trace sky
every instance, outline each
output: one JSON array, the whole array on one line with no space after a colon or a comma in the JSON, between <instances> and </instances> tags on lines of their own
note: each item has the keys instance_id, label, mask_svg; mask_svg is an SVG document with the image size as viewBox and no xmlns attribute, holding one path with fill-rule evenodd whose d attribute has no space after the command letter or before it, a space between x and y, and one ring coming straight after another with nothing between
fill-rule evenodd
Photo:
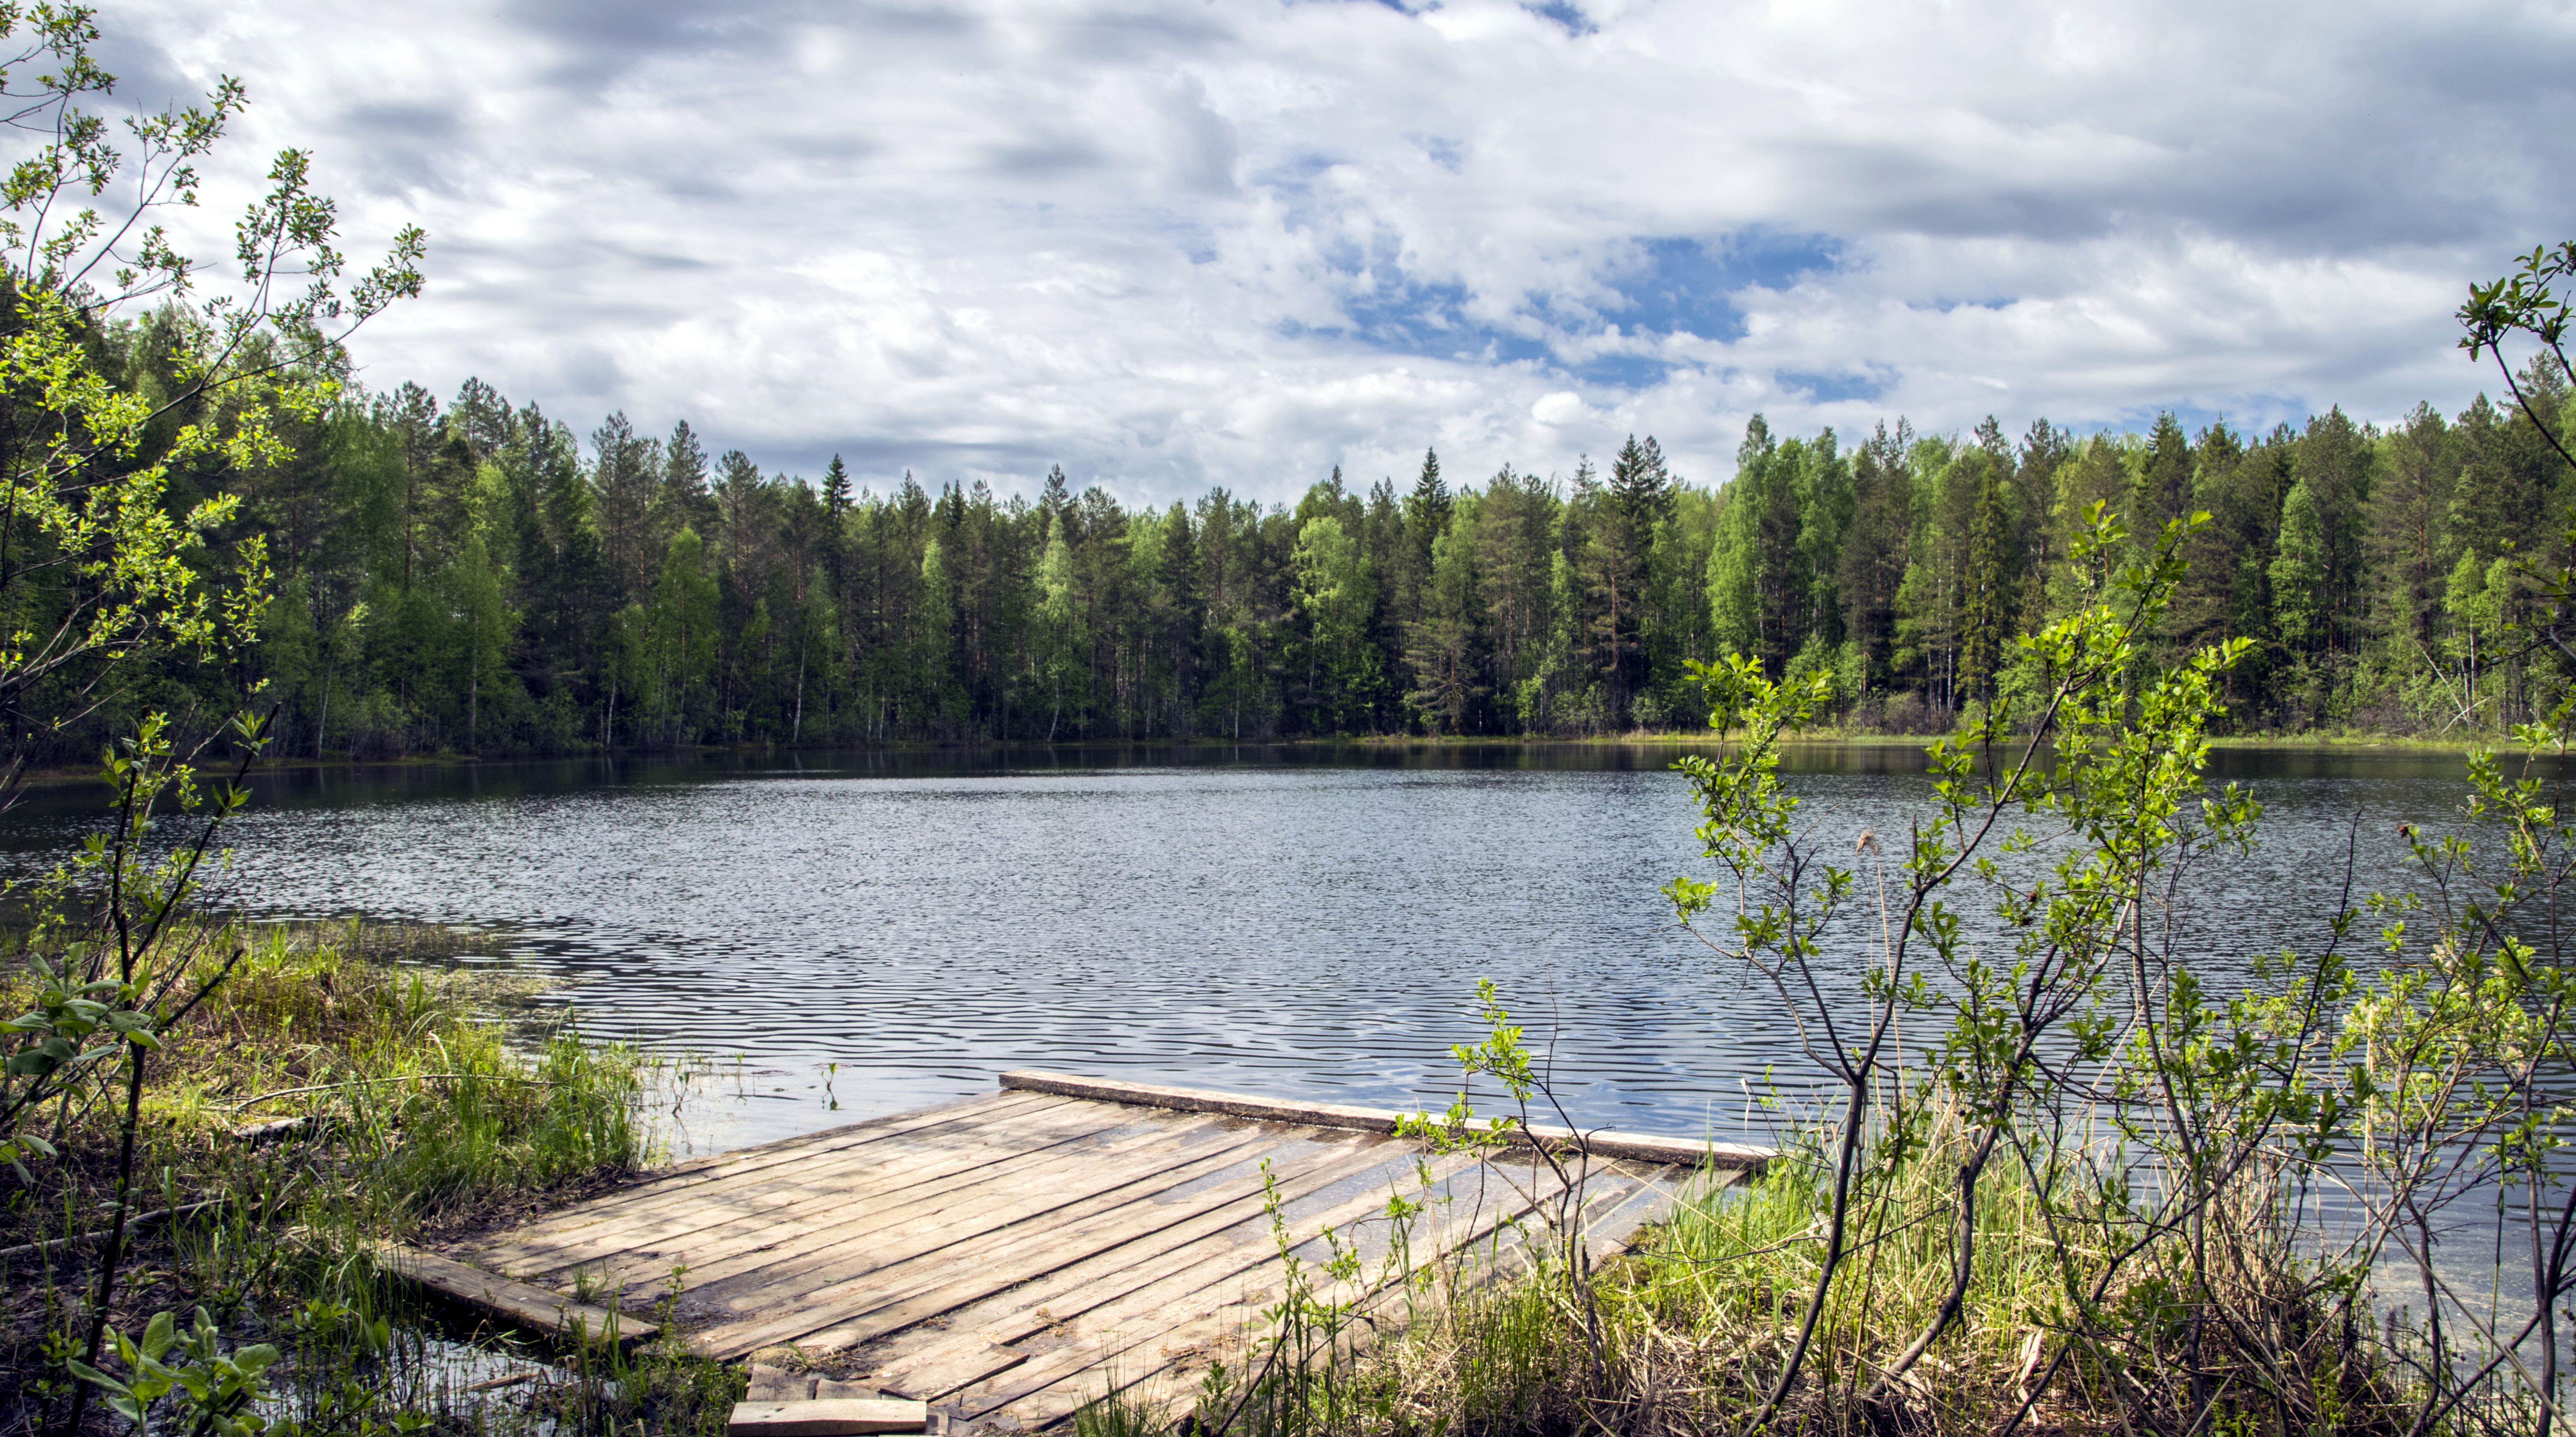
<instances>
[{"instance_id":1,"label":"sky","mask_svg":"<svg viewBox=\"0 0 2576 1437\"><path fill-rule=\"evenodd\" d=\"M1051 463L1134 504L1205 492L1289 501L1332 468L1409 485L1429 445L1454 485L1509 466L1549 474L1653 433L1685 480L1723 481L1750 414L1795 434L1909 418L1917 429L2143 426L2160 410L2260 429L2334 405L2378 421L2496 387L2453 346L2464 287L2576 227L2576 7L2563 3L1717 3L1713 0L995 0L954 4L504 0L469 6L110 0L99 11L119 110L188 102L226 72L247 81L252 106L214 159L193 242L215 255L276 148L308 148L355 257L416 222L430 234L426 293L367 326L352 344L363 384L450 393L473 375L587 434L612 409L653 433L685 417L710 446L809 477L835 452L880 491L899 474L1028 494Z\"/></svg>"}]
</instances>

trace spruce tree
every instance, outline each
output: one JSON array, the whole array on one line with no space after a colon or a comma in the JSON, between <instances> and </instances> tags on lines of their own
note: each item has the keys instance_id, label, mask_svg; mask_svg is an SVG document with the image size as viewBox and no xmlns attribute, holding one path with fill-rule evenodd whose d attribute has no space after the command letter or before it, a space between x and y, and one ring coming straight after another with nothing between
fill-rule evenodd
<instances>
[{"instance_id":1,"label":"spruce tree","mask_svg":"<svg viewBox=\"0 0 2576 1437\"><path fill-rule=\"evenodd\" d=\"M1037 509L1041 519L1041 543L1050 535L1061 532L1062 522L1072 505L1068 478L1060 463L1051 467L1044 480Z\"/></svg>"},{"instance_id":2,"label":"spruce tree","mask_svg":"<svg viewBox=\"0 0 2576 1437\"><path fill-rule=\"evenodd\" d=\"M684 418L676 423L664 448L658 529L672 534L682 527L698 530L702 536L713 531L716 513L709 487L708 457L691 427Z\"/></svg>"},{"instance_id":3,"label":"spruce tree","mask_svg":"<svg viewBox=\"0 0 2576 1437\"><path fill-rule=\"evenodd\" d=\"M509 402L491 386L476 378L469 377L461 386L448 412L448 428L468 442L474 463L490 462L510 440L513 417Z\"/></svg>"},{"instance_id":4,"label":"spruce tree","mask_svg":"<svg viewBox=\"0 0 2576 1437\"><path fill-rule=\"evenodd\" d=\"M2001 477L1990 450L1981 448L1961 457L1960 463L1976 465L1975 496L1963 575L1963 597L1959 660L1960 697L1990 703L2007 654L2014 623L2015 593L2006 561L2007 521Z\"/></svg>"},{"instance_id":5,"label":"spruce tree","mask_svg":"<svg viewBox=\"0 0 2576 1437\"><path fill-rule=\"evenodd\" d=\"M592 435L594 461L591 484L596 519L615 587L609 597L612 612L648 593L651 579L657 572L663 554L651 531L652 504L660 484L658 442L636 433L622 411L612 413Z\"/></svg>"},{"instance_id":6,"label":"spruce tree","mask_svg":"<svg viewBox=\"0 0 2576 1437\"><path fill-rule=\"evenodd\" d=\"M1435 449L1427 448L1421 473L1405 505L1407 527L1421 562L1421 571L1427 575L1434 541L1448 527L1454 508L1454 499L1443 478Z\"/></svg>"},{"instance_id":7,"label":"spruce tree","mask_svg":"<svg viewBox=\"0 0 2576 1437\"><path fill-rule=\"evenodd\" d=\"M1844 639L1857 650L1861 691L1882 690L1894 655L1896 597L1909 563L1913 482L1910 464L1911 430L1902 420L1892 435L1883 422L1856 454L1853 466L1853 508L1835 568L1835 588L1842 607Z\"/></svg>"},{"instance_id":8,"label":"spruce tree","mask_svg":"<svg viewBox=\"0 0 2576 1437\"><path fill-rule=\"evenodd\" d=\"M2174 413L2167 411L2160 413L2149 437L2146 461L2140 477L2134 514L2129 518L2133 538L2141 545L2153 546L2165 525L2191 513L2193 497L2193 459L2189 440Z\"/></svg>"},{"instance_id":9,"label":"spruce tree","mask_svg":"<svg viewBox=\"0 0 2576 1437\"><path fill-rule=\"evenodd\" d=\"M417 383L405 382L391 397L378 403L382 421L398 441L401 469L401 585L406 592L413 586L422 537L421 524L430 500L438 424L438 401Z\"/></svg>"},{"instance_id":10,"label":"spruce tree","mask_svg":"<svg viewBox=\"0 0 2576 1437\"><path fill-rule=\"evenodd\" d=\"M840 455L835 453L827 466L822 485L822 496L827 517L836 524L852 505L852 485L845 465Z\"/></svg>"}]
</instances>

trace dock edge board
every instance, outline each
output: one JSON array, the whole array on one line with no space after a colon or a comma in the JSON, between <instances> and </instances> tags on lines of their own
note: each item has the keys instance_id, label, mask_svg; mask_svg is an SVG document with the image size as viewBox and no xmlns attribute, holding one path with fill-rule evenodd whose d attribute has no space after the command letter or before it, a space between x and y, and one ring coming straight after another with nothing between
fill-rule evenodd
<instances>
[{"instance_id":1,"label":"dock edge board","mask_svg":"<svg viewBox=\"0 0 2576 1437\"><path fill-rule=\"evenodd\" d=\"M927 1404L921 1401L879 1398L875 1399L831 1399L740 1402L732 1409L727 1428L729 1437L858 1437L862 1434L912 1433L926 1431L930 1422Z\"/></svg>"},{"instance_id":2,"label":"dock edge board","mask_svg":"<svg viewBox=\"0 0 2576 1437\"><path fill-rule=\"evenodd\" d=\"M558 1292L500 1277L432 1252L397 1243L385 1254L384 1265L390 1272L471 1309L520 1327L532 1328L557 1338L583 1333L602 1336L613 1330L621 1347L651 1338L658 1330L656 1324L582 1302Z\"/></svg>"},{"instance_id":3,"label":"dock edge board","mask_svg":"<svg viewBox=\"0 0 2576 1437\"><path fill-rule=\"evenodd\" d=\"M1394 1133L1403 1114L1390 1110L1335 1104L1289 1102L1247 1095L1015 1069L999 1075L1000 1087L1081 1099L1224 1115L1249 1119ZM1605 1158L1760 1172L1777 1153L1767 1147L1641 1134L1536 1126L1511 1134L1515 1143L1544 1142L1553 1147L1574 1148Z\"/></svg>"}]
</instances>

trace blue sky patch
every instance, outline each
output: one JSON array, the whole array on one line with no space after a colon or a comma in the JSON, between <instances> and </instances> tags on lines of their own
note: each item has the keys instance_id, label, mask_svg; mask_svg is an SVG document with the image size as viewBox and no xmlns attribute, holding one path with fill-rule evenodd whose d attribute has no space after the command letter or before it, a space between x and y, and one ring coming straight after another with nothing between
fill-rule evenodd
<instances>
[{"instance_id":1,"label":"blue sky patch","mask_svg":"<svg viewBox=\"0 0 2576 1437\"><path fill-rule=\"evenodd\" d=\"M1592 385L1636 389L1662 382L1676 366L1673 362L1657 356L1638 354L1606 354L1570 364L1560 362L1559 367L1575 378Z\"/></svg>"},{"instance_id":2,"label":"blue sky patch","mask_svg":"<svg viewBox=\"0 0 2576 1437\"><path fill-rule=\"evenodd\" d=\"M1466 148L1458 141L1437 136L1418 137L1417 142L1432 161L1453 174L1462 172Z\"/></svg>"},{"instance_id":3,"label":"blue sky patch","mask_svg":"<svg viewBox=\"0 0 2576 1437\"><path fill-rule=\"evenodd\" d=\"M1637 246L1644 264L1608 281L1626 303L1616 316L1627 330L1685 334L1731 342L1744 334L1743 314L1731 296L1747 287L1783 288L1816 271L1833 269L1839 261L1842 245L1833 236L1752 234L1733 237L1714 246L1686 237L1647 238Z\"/></svg>"},{"instance_id":4,"label":"blue sky patch","mask_svg":"<svg viewBox=\"0 0 2576 1437\"><path fill-rule=\"evenodd\" d=\"M2296 428L2304 428L2305 417L2318 412L2299 399L2274 395L2250 394L2223 410L2187 403L2136 406L2124 410L2118 418L2069 427L2089 437L2092 433L2150 432L2160 414L2169 410L2195 442L2204 429L2222 419L2241 442L2249 443L2269 437L2275 425L2286 420Z\"/></svg>"},{"instance_id":5,"label":"blue sky patch","mask_svg":"<svg viewBox=\"0 0 2576 1437\"><path fill-rule=\"evenodd\" d=\"M1348 297L1341 308L1350 321L1348 326L1285 326L1286 334L1329 334L1354 339L1381 350L1485 363L1548 359L1545 344L1471 319L1463 312L1470 296L1464 285L1454 282L1422 284L1404 280L1388 283L1381 272L1377 285ZM1362 272L1354 265L1346 273Z\"/></svg>"},{"instance_id":6,"label":"blue sky patch","mask_svg":"<svg viewBox=\"0 0 2576 1437\"><path fill-rule=\"evenodd\" d=\"M1564 0L1524 0L1522 8L1533 14L1556 23L1571 36L1579 38L1597 32L1599 27L1577 6Z\"/></svg>"},{"instance_id":7,"label":"blue sky patch","mask_svg":"<svg viewBox=\"0 0 2576 1437\"><path fill-rule=\"evenodd\" d=\"M1681 236L1637 240L1600 282L1612 292L1605 303L1537 291L1519 296L1514 325L1473 318L1467 313L1474 297L1460 281L1421 283L1403 277L1397 257L1345 244L1326 255L1332 272L1364 283L1343 302L1348 326L1290 328L1290 332L1337 334L1388 351L1487 363L1535 361L1590 384L1635 389L1661 382L1681 362L1652 351L1663 336L1682 335L1729 343L1746 333L1743 312L1733 296L1750 287L1777 288L1838 263L1841 244L1831 236L1752 234L1710 243ZM1796 381L1825 398L1874 397L1888 382L1866 376L1810 375ZM1574 357L1611 326L1635 343L1613 352Z\"/></svg>"},{"instance_id":8,"label":"blue sky patch","mask_svg":"<svg viewBox=\"0 0 2576 1437\"><path fill-rule=\"evenodd\" d=\"M1869 370L1823 373L1783 370L1775 372L1775 379L1781 386L1803 391L1817 404L1850 401L1875 402L1892 387L1896 376L1891 372L1883 374Z\"/></svg>"}]
</instances>

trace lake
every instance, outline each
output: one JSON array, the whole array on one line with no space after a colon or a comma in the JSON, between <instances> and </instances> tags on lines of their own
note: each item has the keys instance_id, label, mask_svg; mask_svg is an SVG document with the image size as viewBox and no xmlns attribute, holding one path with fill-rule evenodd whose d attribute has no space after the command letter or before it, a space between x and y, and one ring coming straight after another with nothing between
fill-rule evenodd
<instances>
[{"instance_id":1,"label":"lake","mask_svg":"<svg viewBox=\"0 0 2576 1437\"><path fill-rule=\"evenodd\" d=\"M1580 1123L1681 1134L1760 1137L1751 1097L1770 1082L1803 1092L1810 1071L1775 1000L1675 926L1657 888L1693 866L1695 813L1667 746L1410 747L978 750L283 769L262 776L215 896L258 917L368 915L484 929L484 960L542 973L587 1030L714 1058L713 1090L681 1116L684 1150L734 1146L978 1091L1015 1066L1385 1106L1443 1102L1456 1081L1447 1046L1476 1038L1474 984L1490 975L1533 1042L1551 1048L1558 1090ZM2457 755L2340 749L2218 751L2214 776L2249 784L2268 809L2258 852L2219 867L2176 922L2220 973L2258 952L2319 944L2356 833L2363 889L2403 885L2398 824L2449 822L2465 787ZM1783 769L1831 840L1900 833L1930 797L1918 748L1856 745L1796 748ZM20 876L42 870L99 819L101 787L43 788L0 822L0 862Z\"/></svg>"}]
</instances>

